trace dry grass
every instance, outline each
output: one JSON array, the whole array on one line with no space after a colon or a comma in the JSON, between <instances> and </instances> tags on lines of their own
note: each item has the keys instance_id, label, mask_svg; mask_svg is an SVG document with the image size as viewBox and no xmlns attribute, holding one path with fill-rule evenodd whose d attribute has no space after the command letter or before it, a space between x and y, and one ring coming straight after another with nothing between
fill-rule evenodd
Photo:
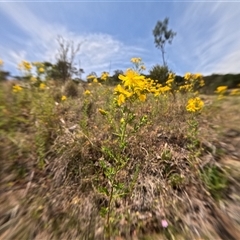
<instances>
[{"instance_id":1,"label":"dry grass","mask_svg":"<svg viewBox=\"0 0 240 240\"><path fill-rule=\"evenodd\" d=\"M104 153L101 147L106 146L114 151L119 152L116 137L109 126L98 112L98 107L111 111L112 94L111 89L103 86L91 86L92 96L84 96L85 89L79 85L77 90L79 97L68 98L65 102L56 103L50 99L55 94L59 97L65 93L56 87L42 92L27 95L20 101L12 94L10 86L3 86L0 98L2 108L0 146L1 181L0 214L0 239L106 239L104 228L107 219L102 215L102 209L108 206L109 197L99 191L100 186L109 189L109 181L99 161L104 161L110 167L115 165ZM146 103L133 106L137 117L147 113L149 122L136 133L127 137L128 145L121 154L129 159L127 163L116 176L116 180L124 185L125 195L114 199L111 215L111 224L112 230L110 239L240 239L239 227L240 221L238 170L240 166L233 164L233 160L240 161L239 97L229 97L221 102L215 102L215 97L204 96L206 107L198 119L200 125L199 146L203 150L194 165L190 160L189 156L187 132L189 115L185 112L186 96L178 95L175 103L170 96L156 101L150 97ZM208 185L200 173L205 173L212 185ZM163 228L161 222L165 218L169 224L167 228ZM226 180L226 185L218 187L222 183L217 175Z\"/></svg>"}]
</instances>

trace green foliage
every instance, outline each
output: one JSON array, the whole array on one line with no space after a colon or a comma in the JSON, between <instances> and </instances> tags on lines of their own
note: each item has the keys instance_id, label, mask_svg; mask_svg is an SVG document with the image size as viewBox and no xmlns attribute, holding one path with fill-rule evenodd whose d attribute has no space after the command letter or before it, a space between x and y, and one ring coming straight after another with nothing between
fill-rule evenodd
<instances>
[{"instance_id":1,"label":"green foliage","mask_svg":"<svg viewBox=\"0 0 240 240\"><path fill-rule=\"evenodd\" d=\"M71 75L70 72L70 64L71 63L67 62L61 60L58 60L56 64L54 64L52 68L52 73L51 71L50 76L54 79L59 79L63 81L64 82L68 79L69 79Z\"/></svg>"},{"instance_id":2,"label":"green foliage","mask_svg":"<svg viewBox=\"0 0 240 240\"><path fill-rule=\"evenodd\" d=\"M183 185L185 178L179 174L178 173L174 173L169 176L169 180L171 184L174 189L179 188Z\"/></svg>"},{"instance_id":3,"label":"green foliage","mask_svg":"<svg viewBox=\"0 0 240 240\"><path fill-rule=\"evenodd\" d=\"M106 218L106 222L105 231L106 237L109 238L112 234L113 230L112 221L115 217L115 215L113 209L113 205L116 200L122 197L127 194L126 186L121 182L117 178L119 173L123 170L126 165L128 161L128 158L123 156L117 151L105 146L101 147L103 153L106 158L106 161L103 157L100 162L100 165L105 176L107 178L109 187L105 187L101 186L98 187L98 191L103 194L108 198L108 203L107 207L102 207L100 212L101 216ZM122 146L119 147L122 148Z\"/></svg>"},{"instance_id":4,"label":"green foliage","mask_svg":"<svg viewBox=\"0 0 240 240\"><path fill-rule=\"evenodd\" d=\"M184 85L185 79L184 81L184 77L177 75L175 77L175 81L178 86L183 85Z\"/></svg>"},{"instance_id":5,"label":"green foliage","mask_svg":"<svg viewBox=\"0 0 240 240\"><path fill-rule=\"evenodd\" d=\"M222 75L216 74L212 74L212 75L204 77L205 85L202 90L203 93L208 94L213 94L217 87L220 86L227 86L229 90L230 89L233 88L237 88L240 83L240 74L228 74Z\"/></svg>"},{"instance_id":6,"label":"green foliage","mask_svg":"<svg viewBox=\"0 0 240 240\"><path fill-rule=\"evenodd\" d=\"M164 55L165 53L165 44L167 43L171 44L174 36L177 34L171 30L168 30L168 25L169 19L167 18L165 18L162 22L160 21L157 22L155 27L153 31L154 39L156 47L160 49L162 53L163 65L165 66L167 65L165 59Z\"/></svg>"},{"instance_id":7,"label":"green foliage","mask_svg":"<svg viewBox=\"0 0 240 240\"><path fill-rule=\"evenodd\" d=\"M158 64L154 66L153 67L149 72L149 77L154 80L157 80L158 82L159 83L164 84L168 78L169 70L167 66L162 66Z\"/></svg>"},{"instance_id":8,"label":"green foliage","mask_svg":"<svg viewBox=\"0 0 240 240\"><path fill-rule=\"evenodd\" d=\"M55 113L54 108L55 106L54 101L49 92L35 92L35 95L33 99L32 106L32 114L35 119L36 124L35 129L35 141L36 151L38 158L38 167L43 168L45 164L45 158L48 151L49 150L53 140L54 140L56 134L57 124L57 116Z\"/></svg>"},{"instance_id":9,"label":"green foliage","mask_svg":"<svg viewBox=\"0 0 240 240\"><path fill-rule=\"evenodd\" d=\"M1 82L0 95L0 148L1 174L12 177L13 167L24 181L16 181L15 185L32 182L29 178L32 171L34 187L27 187L29 202L23 201L24 214L16 216L23 221L29 219L29 205L34 216L42 222L51 235L53 228L59 234L58 239L66 237L81 239L111 239L120 236L135 235L140 238L141 233L146 230L152 232L152 227L166 235L166 238L173 239L179 226L185 226L185 222L179 216L184 213L181 207L183 192L187 194L190 189L199 187L199 197L206 196L207 189L216 200L221 197L228 183L226 174L213 162L211 166L200 168L202 152L199 135L203 125L208 131L209 125L204 122L205 112L201 114L187 113L186 108L186 102L188 95L178 95L177 101L173 102L169 96L170 92L166 91L164 95L151 95L140 104L137 98L127 99L121 104L117 104L116 96L113 92L113 87L97 83L84 83L83 88L70 80L65 83L65 90L50 81L45 81L42 86L31 84L23 86L22 82L17 82L6 91L2 86L9 83ZM157 66L155 70L161 73L165 69L166 78L156 79L161 83L165 84L169 72L167 66ZM36 195L46 200L46 204L36 204L34 199ZM119 82L118 76L124 72L116 70L112 82ZM50 63L44 63L44 69L50 73L53 67ZM85 90L80 99L70 99L77 96L80 90ZM161 219L166 219L168 227L161 226ZM95 235L95 229L103 229L105 226L105 231ZM31 228L31 232L40 231L38 223L36 228ZM127 75L129 82L133 81L131 75ZM68 217L75 220L68 223ZM177 82L182 81L181 76ZM171 80L169 86L173 87ZM12 168L8 167L9 161ZM190 200L183 203L189 204ZM161 210L160 216L157 210ZM69 230L69 224L73 230ZM47 192L46 196L41 195ZM138 77L142 76L140 72Z\"/></svg>"},{"instance_id":10,"label":"green foliage","mask_svg":"<svg viewBox=\"0 0 240 240\"><path fill-rule=\"evenodd\" d=\"M133 109L129 106L123 106L119 107L116 101L113 106L112 112L107 112L100 108L100 112L107 121L109 125L113 127L113 133L116 138L116 145L111 147L103 145L101 149L103 154L103 157L100 162L100 165L104 174L108 181L107 181L109 186L107 187L100 186L100 192L105 194L108 199L108 206L101 209L101 215L106 216L106 227L105 232L108 239L113 233L113 221L116 217L113 209L113 205L114 201L128 194L132 193L134 185L135 185L137 180L139 170L137 166L132 182L128 185L120 180L119 177L126 167L128 163L129 159L124 152L128 145L128 138L138 131L142 127L148 123L147 115L139 116L136 120L136 115L134 114ZM134 126L130 131L129 126ZM107 144L111 146L110 142Z\"/></svg>"},{"instance_id":11,"label":"green foliage","mask_svg":"<svg viewBox=\"0 0 240 240\"><path fill-rule=\"evenodd\" d=\"M120 74L123 74L123 71L121 70L115 70L113 75L110 77L109 78L108 83L112 85L116 85L119 84L120 81L118 77L119 77Z\"/></svg>"},{"instance_id":12,"label":"green foliage","mask_svg":"<svg viewBox=\"0 0 240 240\"><path fill-rule=\"evenodd\" d=\"M223 197L224 189L225 191L228 185L228 179L226 174L223 170L216 166L209 166L205 168L204 168L201 174L203 180L212 196L217 200L219 200Z\"/></svg>"},{"instance_id":13,"label":"green foliage","mask_svg":"<svg viewBox=\"0 0 240 240\"><path fill-rule=\"evenodd\" d=\"M82 115L81 113L81 118L79 123L81 128L85 134L88 134L88 129L89 121L91 114L92 106L93 106L91 101L87 98L85 99L84 99L82 108L81 109Z\"/></svg>"},{"instance_id":14,"label":"green foliage","mask_svg":"<svg viewBox=\"0 0 240 240\"><path fill-rule=\"evenodd\" d=\"M8 79L6 78L10 76L10 72L0 70L0 81L4 81Z\"/></svg>"}]
</instances>

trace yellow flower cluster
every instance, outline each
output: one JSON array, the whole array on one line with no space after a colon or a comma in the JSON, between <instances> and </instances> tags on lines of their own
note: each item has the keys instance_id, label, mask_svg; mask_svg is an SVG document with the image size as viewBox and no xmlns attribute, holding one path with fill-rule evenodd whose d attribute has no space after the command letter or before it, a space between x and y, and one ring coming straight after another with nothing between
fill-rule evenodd
<instances>
[{"instance_id":1,"label":"yellow flower cluster","mask_svg":"<svg viewBox=\"0 0 240 240\"><path fill-rule=\"evenodd\" d=\"M88 78L87 79L95 83L99 82L98 81L96 76L94 75L90 75L86 77Z\"/></svg>"},{"instance_id":2,"label":"yellow flower cluster","mask_svg":"<svg viewBox=\"0 0 240 240\"><path fill-rule=\"evenodd\" d=\"M216 93L220 95L224 95L226 92L228 87L226 86L221 86L217 87L217 88L215 92Z\"/></svg>"},{"instance_id":3,"label":"yellow flower cluster","mask_svg":"<svg viewBox=\"0 0 240 240\"><path fill-rule=\"evenodd\" d=\"M134 70L139 73L147 69L146 68L144 65L144 63L143 63L141 58L138 58L134 57L136 58L131 58L131 62L133 63L135 67Z\"/></svg>"},{"instance_id":4,"label":"yellow flower cluster","mask_svg":"<svg viewBox=\"0 0 240 240\"><path fill-rule=\"evenodd\" d=\"M131 62L135 64L137 64L141 63L142 59L140 58L131 58Z\"/></svg>"},{"instance_id":5,"label":"yellow flower cluster","mask_svg":"<svg viewBox=\"0 0 240 240\"><path fill-rule=\"evenodd\" d=\"M43 90L46 88L46 84L42 83L39 85L39 87L42 91Z\"/></svg>"},{"instance_id":6,"label":"yellow flower cluster","mask_svg":"<svg viewBox=\"0 0 240 240\"><path fill-rule=\"evenodd\" d=\"M168 94L168 93L173 91L175 82L175 75L172 73L171 72L168 76L168 78L165 85L164 86L156 81L150 79L146 79L150 82L149 83L150 92L154 94L154 96L164 95Z\"/></svg>"},{"instance_id":7,"label":"yellow flower cluster","mask_svg":"<svg viewBox=\"0 0 240 240\"><path fill-rule=\"evenodd\" d=\"M62 101L65 101L67 98L64 94L61 98Z\"/></svg>"},{"instance_id":8,"label":"yellow flower cluster","mask_svg":"<svg viewBox=\"0 0 240 240\"><path fill-rule=\"evenodd\" d=\"M170 87L171 87L174 82L175 77L174 74L170 73L168 77L168 80L166 81L166 85Z\"/></svg>"},{"instance_id":9,"label":"yellow flower cluster","mask_svg":"<svg viewBox=\"0 0 240 240\"><path fill-rule=\"evenodd\" d=\"M43 67L41 67L38 69L39 73L43 73L45 71Z\"/></svg>"},{"instance_id":10,"label":"yellow flower cluster","mask_svg":"<svg viewBox=\"0 0 240 240\"><path fill-rule=\"evenodd\" d=\"M151 91L150 90L150 86L149 81L144 78L146 77L139 74L139 73L132 69L128 69L125 73L125 75L119 75L119 79L122 80L122 84L116 85L118 86L114 89L114 93L118 95L117 102L119 106L123 104L127 99L133 100L138 99L141 101L145 101L146 99L146 94Z\"/></svg>"},{"instance_id":11,"label":"yellow flower cluster","mask_svg":"<svg viewBox=\"0 0 240 240\"><path fill-rule=\"evenodd\" d=\"M154 94L154 96L157 96L161 94L165 94L171 90L171 87L167 85L163 86L155 81L142 75L138 72L132 69L127 69L127 70L124 75L119 75L119 78L122 82L122 84L116 85L118 86L114 89L114 93L119 96L116 99L119 106L123 104L128 99L132 101L137 99L141 101L145 101L147 97L147 94L150 93ZM170 75L169 81L168 84L172 83L174 80L174 75Z\"/></svg>"},{"instance_id":12,"label":"yellow flower cluster","mask_svg":"<svg viewBox=\"0 0 240 240\"><path fill-rule=\"evenodd\" d=\"M163 95L171 91L171 86L170 88L167 84L166 86L160 87L159 89L155 89L158 91L155 91L160 93L158 94L163 94Z\"/></svg>"},{"instance_id":13,"label":"yellow flower cluster","mask_svg":"<svg viewBox=\"0 0 240 240\"><path fill-rule=\"evenodd\" d=\"M86 96L91 94L92 93L88 90L87 89L84 93L85 96L86 94Z\"/></svg>"},{"instance_id":14,"label":"yellow flower cluster","mask_svg":"<svg viewBox=\"0 0 240 240\"><path fill-rule=\"evenodd\" d=\"M183 92L188 92L192 91L192 85L188 84L184 85L183 85L179 87L179 90Z\"/></svg>"},{"instance_id":15,"label":"yellow flower cluster","mask_svg":"<svg viewBox=\"0 0 240 240\"><path fill-rule=\"evenodd\" d=\"M231 96L235 96L240 95L240 89L234 89L232 90L231 90L230 94Z\"/></svg>"},{"instance_id":16,"label":"yellow flower cluster","mask_svg":"<svg viewBox=\"0 0 240 240\"><path fill-rule=\"evenodd\" d=\"M108 79L109 75L109 73L107 72L102 72L102 74L100 78L102 79L100 80L106 81Z\"/></svg>"},{"instance_id":17,"label":"yellow flower cluster","mask_svg":"<svg viewBox=\"0 0 240 240\"><path fill-rule=\"evenodd\" d=\"M169 74L165 85L164 86L156 81L153 80L149 78L147 78L143 75L141 75L141 69L145 69L145 67L142 62L141 58L132 58L131 60L134 64L136 69L127 69L127 70L124 75L119 75L119 79L123 82L120 84L114 89L114 93L119 96L116 99L119 106L120 106L125 103L126 99L132 101L137 99L141 101L145 101L147 97L147 94L151 93L152 94L156 97L162 94L162 95L166 95L167 93L172 92L175 84L175 75L172 73Z\"/></svg>"},{"instance_id":18,"label":"yellow flower cluster","mask_svg":"<svg viewBox=\"0 0 240 240\"><path fill-rule=\"evenodd\" d=\"M23 88L22 87L18 85L15 85L12 87L12 91L15 93L22 91Z\"/></svg>"},{"instance_id":19,"label":"yellow flower cluster","mask_svg":"<svg viewBox=\"0 0 240 240\"><path fill-rule=\"evenodd\" d=\"M40 74L45 72L44 66L45 67L43 63L39 62L32 62L32 66L35 66L38 73Z\"/></svg>"},{"instance_id":20,"label":"yellow flower cluster","mask_svg":"<svg viewBox=\"0 0 240 240\"><path fill-rule=\"evenodd\" d=\"M36 77L32 76L30 79L31 82L34 83L38 80L37 79Z\"/></svg>"},{"instance_id":21,"label":"yellow flower cluster","mask_svg":"<svg viewBox=\"0 0 240 240\"><path fill-rule=\"evenodd\" d=\"M92 75L88 75L87 78L88 79L93 79L97 76Z\"/></svg>"},{"instance_id":22,"label":"yellow flower cluster","mask_svg":"<svg viewBox=\"0 0 240 240\"><path fill-rule=\"evenodd\" d=\"M205 84L202 75L199 73L193 74L188 72L188 74L187 72L184 77L185 83L185 85L180 86L179 89L182 92L193 92L197 90L199 88L204 86Z\"/></svg>"},{"instance_id":23,"label":"yellow flower cluster","mask_svg":"<svg viewBox=\"0 0 240 240\"><path fill-rule=\"evenodd\" d=\"M33 68L32 67L31 63L30 63L26 61L22 61L18 66L19 69L22 70L29 71Z\"/></svg>"},{"instance_id":24,"label":"yellow flower cluster","mask_svg":"<svg viewBox=\"0 0 240 240\"><path fill-rule=\"evenodd\" d=\"M193 98L189 99L187 104L186 109L189 112L197 112L201 111L204 106L204 102L198 97Z\"/></svg>"}]
</instances>

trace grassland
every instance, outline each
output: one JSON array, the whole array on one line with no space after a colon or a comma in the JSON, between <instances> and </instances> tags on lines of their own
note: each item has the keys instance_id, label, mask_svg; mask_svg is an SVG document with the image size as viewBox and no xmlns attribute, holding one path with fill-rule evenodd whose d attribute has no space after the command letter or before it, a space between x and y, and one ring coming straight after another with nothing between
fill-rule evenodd
<instances>
[{"instance_id":1,"label":"grassland","mask_svg":"<svg viewBox=\"0 0 240 240\"><path fill-rule=\"evenodd\" d=\"M3 82L0 87L0 192L0 239L157 239L240 239L240 170L240 96L227 96L219 101L216 96L200 96L204 103L203 110L195 115L186 111L187 100L193 95L189 93L154 97L149 95L144 102L135 101L130 105L131 113L121 111L113 104L114 100L113 87L97 83L87 84L68 83L62 86L50 81L45 86L25 87L14 92L12 87L19 82ZM126 114L132 118L125 124Z\"/></svg>"}]
</instances>

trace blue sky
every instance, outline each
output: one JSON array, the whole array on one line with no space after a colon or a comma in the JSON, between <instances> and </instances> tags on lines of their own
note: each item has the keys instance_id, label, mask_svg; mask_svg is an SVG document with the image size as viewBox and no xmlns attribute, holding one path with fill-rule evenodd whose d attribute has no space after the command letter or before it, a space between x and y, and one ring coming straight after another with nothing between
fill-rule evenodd
<instances>
[{"instance_id":1,"label":"blue sky","mask_svg":"<svg viewBox=\"0 0 240 240\"><path fill-rule=\"evenodd\" d=\"M76 57L76 63L80 63L85 72L83 78L93 71L99 75L102 71L108 71L112 74L115 69L124 70L131 67L130 58L135 57L141 57L147 68L146 74L155 64L162 64L161 52L155 46L152 32L158 20L162 21L165 17L169 17L169 28L177 33L171 45L166 45L166 60L171 70L178 74L182 75L188 72L200 72L205 75L216 73L240 73L240 2L220 1L112 1L6 1L0 1L0 57L4 62L4 69L13 73L18 74L16 67L21 60L36 61L46 61L55 62L55 58L58 47L57 36L60 35L67 40L72 40L75 44L82 43L79 53Z\"/></svg>"}]
</instances>

